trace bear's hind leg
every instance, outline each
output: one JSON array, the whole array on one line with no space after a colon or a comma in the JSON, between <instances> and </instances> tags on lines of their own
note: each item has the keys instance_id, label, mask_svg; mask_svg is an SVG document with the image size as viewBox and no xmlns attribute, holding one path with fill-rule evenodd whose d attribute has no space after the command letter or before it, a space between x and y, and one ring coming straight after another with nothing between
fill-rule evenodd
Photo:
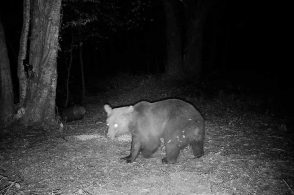
<instances>
[{"instance_id":1,"label":"bear's hind leg","mask_svg":"<svg viewBox=\"0 0 294 195\"><path fill-rule=\"evenodd\" d=\"M164 164L171 163L176 163L178 156L180 152L180 148L178 147L176 143L169 143L167 144L166 145L166 157L162 159L162 163Z\"/></svg>"},{"instance_id":2,"label":"bear's hind leg","mask_svg":"<svg viewBox=\"0 0 294 195\"><path fill-rule=\"evenodd\" d=\"M197 141L195 140L190 143L190 144L192 148L193 153L196 159L197 158L198 158L204 155L203 142L204 141Z\"/></svg>"}]
</instances>

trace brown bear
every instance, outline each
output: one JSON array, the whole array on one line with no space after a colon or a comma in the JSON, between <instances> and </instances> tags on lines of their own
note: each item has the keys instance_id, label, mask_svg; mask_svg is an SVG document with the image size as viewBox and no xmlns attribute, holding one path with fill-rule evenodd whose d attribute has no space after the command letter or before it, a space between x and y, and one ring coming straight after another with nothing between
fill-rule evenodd
<instances>
[{"instance_id":1,"label":"brown bear","mask_svg":"<svg viewBox=\"0 0 294 195\"><path fill-rule=\"evenodd\" d=\"M127 133L131 133L132 139L130 155L122 158L124 160L129 163L133 162L140 152L146 158L150 157L157 150L161 143L160 138L163 138L166 150L166 157L162 158L162 163L174 163L176 162L181 149L185 148L188 144L191 146L194 156L197 158L201 157L204 153L203 149L205 133L204 120L203 118L193 105L182 100L176 99L168 99L154 102L141 101L133 106L128 106L116 108L112 108L108 105L103 106L107 113L108 137L114 139L119 136Z\"/></svg>"}]
</instances>

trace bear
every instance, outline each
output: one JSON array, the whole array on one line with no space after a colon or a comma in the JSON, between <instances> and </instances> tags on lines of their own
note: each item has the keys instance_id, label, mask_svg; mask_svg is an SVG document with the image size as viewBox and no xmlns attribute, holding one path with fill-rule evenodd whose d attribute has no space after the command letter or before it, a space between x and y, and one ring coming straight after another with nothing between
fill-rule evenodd
<instances>
[{"instance_id":1,"label":"bear","mask_svg":"<svg viewBox=\"0 0 294 195\"><path fill-rule=\"evenodd\" d=\"M114 108L106 104L104 108L107 114L107 119L108 131L107 135L111 140L122 135L130 133L132 137L130 155L120 158L128 163L134 162L140 152L145 158L151 157L153 153L157 150L161 143L161 139L163 138L166 151L166 155L162 160L162 164L172 164L177 162L180 151L190 144L195 158L198 158L204 155L205 121L197 109L191 104L185 101L178 99L167 99L155 102L141 101L133 105Z\"/></svg>"}]
</instances>

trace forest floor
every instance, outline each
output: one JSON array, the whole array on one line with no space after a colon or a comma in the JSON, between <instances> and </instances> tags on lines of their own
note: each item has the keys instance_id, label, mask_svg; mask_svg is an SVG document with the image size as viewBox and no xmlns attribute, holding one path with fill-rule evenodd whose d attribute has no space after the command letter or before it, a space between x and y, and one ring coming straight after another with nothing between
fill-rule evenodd
<instances>
[{"instance_id":1,"label":"forest floor","mask_svg":"<svg viewBox=\"0 0 294 195\"><path fill-rule=\"evenodd\" d=\"M25 136L2 140L0 158L0 194L54 194L58 195L73 194L191 194L282 194L294 194L294 179L293 132L282 119L277 119L254 107L264 100L253 99L247 100L241 97L220 92L214 97L209 97L200 90L195 90L196 86L184 82L176 84L149 77L134 77L131 82L126 78L119 78L106 86L110 86L103 93L89 96L86 101L85 106L87 112L84 119L64 124L64 131L61 137L43 135L37 130L31 130ZM106 115L102 107L106 102L114 106L133 104L141 99L154 100L170 97L178 97L190 101L200 110L206 121L205 155L198 159L193 159L192 151L188 148L182 151L176 164L161 164L161 158L165 155L161 147L152 159L144 159L140 155L134 163L128 164L118 158L129 154L130 142L112 141L105 137L107 127L105 123Z\"/></svg>"}]
</instances>

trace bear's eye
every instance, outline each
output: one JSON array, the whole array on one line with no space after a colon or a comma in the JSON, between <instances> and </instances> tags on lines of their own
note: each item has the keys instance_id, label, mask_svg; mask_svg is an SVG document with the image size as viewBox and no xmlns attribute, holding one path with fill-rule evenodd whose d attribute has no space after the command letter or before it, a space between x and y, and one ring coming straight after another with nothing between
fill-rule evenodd
<instances>
[{"instance_id":1,"label":"bear's eye","mask_svg":"<svg viewBox=\"0 0 294 195\"><path fill-rule=\"evenodd\" d=\"M118 124L114 124L114 128L117 128L118 126Z\"/></svg>"}]
</instances>

